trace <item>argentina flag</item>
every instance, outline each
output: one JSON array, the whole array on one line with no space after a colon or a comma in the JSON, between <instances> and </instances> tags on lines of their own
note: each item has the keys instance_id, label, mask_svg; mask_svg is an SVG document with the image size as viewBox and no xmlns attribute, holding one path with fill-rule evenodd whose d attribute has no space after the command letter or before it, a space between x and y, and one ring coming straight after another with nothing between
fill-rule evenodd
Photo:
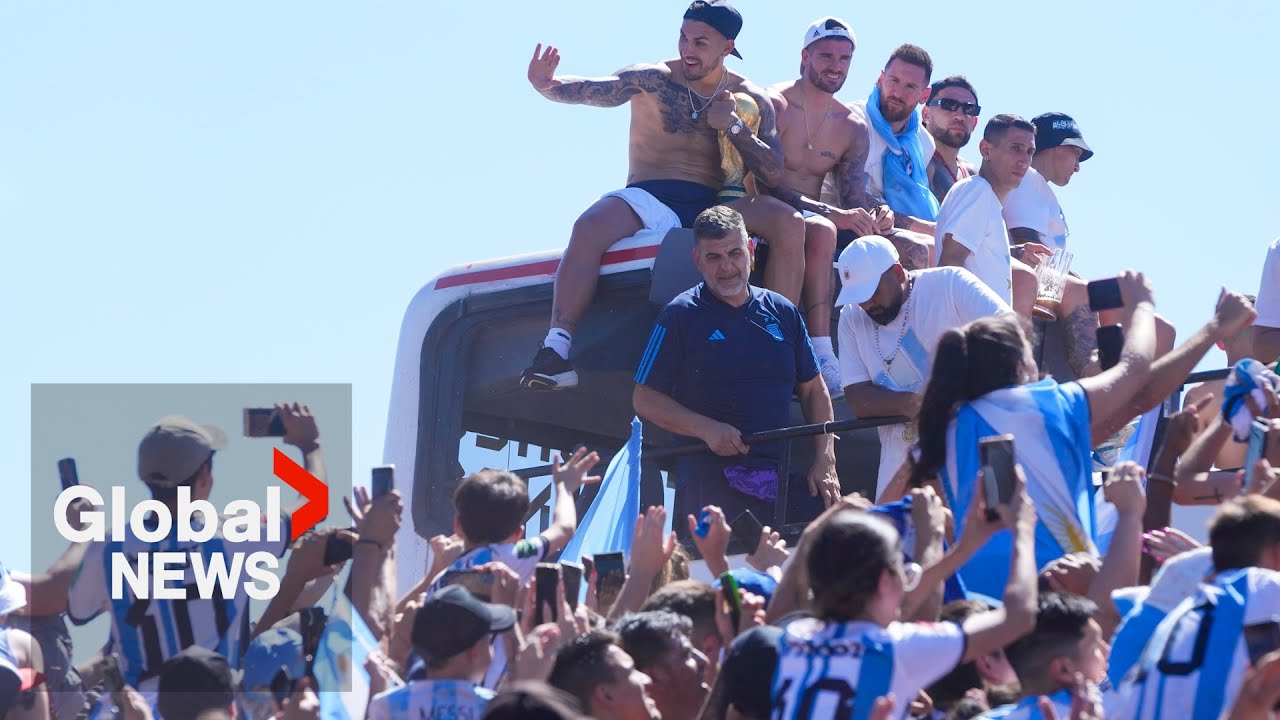
<instances>
[{"instance_id":1,"label":"argentina flag","mask_svg":"<svg viewBox=\"0 0 1280 720\"><path fill-rule=\"evenodd\" d=\"M603 476L598 493L585 514L577 530L562 552L560 560L579 562L582 556L621 551L629 556L636 519L640 514L639 497L641 465L642 422L634 416L631 422L631 435L628 441L614 457Z\"/></svg>"},{"instance_id":2,"label":"argentina flag","mask_svg":"<svg viewBox=\"0 0 1280 720\"><path fill-rule=\"evenodd\" d=\"M961 531L968 506L980 491L976 481L980 466L978 439L1007 433L1014 435L1015 456L1026 476L1028 494L1037 514L1035 538L1037 568L1066 553L1096 552L1092 478L1091 430L1088 401L1083 388L1074 383L1060 385L1052 380L1044 380L1037 383L999 389L963 406L948 427L947 461L942 474L943 486ZM1013 537L1007 529L996 534L959 572L967 589L997 598L1002 597L1008 576Z\"/></svg>"},{"instance_id":3,"label":"argentina flag","mask_svg":"<svg viewBox=\"0 0 1280 720\"><path fill-rule=\"evenodd\" d=\"M324 598L318 605L326 608L327 621L314 657L313 674L316 680L320 707L320 717L324 720L359 720L365 717L369 696L369 675L364 666L370 653L379 651L379 645L358 611L352 605L342 590L346 585L346 575L340 575L341 581L335 581L328 597Z\"/></svg>"}]
</instances>

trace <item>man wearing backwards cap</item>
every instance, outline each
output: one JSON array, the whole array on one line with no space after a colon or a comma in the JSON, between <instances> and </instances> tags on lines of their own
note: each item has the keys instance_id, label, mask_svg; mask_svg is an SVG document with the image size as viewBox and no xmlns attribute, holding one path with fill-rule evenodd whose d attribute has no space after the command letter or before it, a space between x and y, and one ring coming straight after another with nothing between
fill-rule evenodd
<instances>
[{"instance_id":1,"label":"man wearing backwards cap","mask_svg":"<svg viewBox=\"0 0 1280 720\"><path fill-rule=\"evenodd\" d=\"M557 48L538 46L528 69L529 81L547 100L609 108L631 103L628 186L605 195L578 218L556 276L550 329L531 365L521 375L520 384L530 390L551 390L577 386L578 376L568 359L573 333L595 290L602 255L611 246L646 229L661 235L674 228L691 226L698 213L715 204L726 175L721 167L720 136L726 136L752 176L771 187L782 181L783 161L773 109L763 90L724 65L726 55L740 57L735 42L743 23L740 14L725 0L695 0L685 12L678 45L679 59L627 67L613 76L593 79L554 75L560 60ZM804 272L803 224L798 212L772 196L746 196L729 204L744 216L749 232L768 241L770 253L763 284L798 304ZM759 108L759 127L754 133L737 115L734 93L748 95Z\"/></svg>"},{"instance_id":2,"label":"man wearing backwards cap","mask_svg":"<svg viewBox=\"0 0 1280 720\"><path fill-rule=\"evenodd\" d=\"M1012 242L1037 242L1053 249L1065 248L1069 231L1061 208L1049 183L1065 187L1073 175L1080 170L1080 164L1092 156L1093 152L1085 142L1076 121L1064 114L1054 112L1040 115L1031 120L1035 128L1036 147L1031 166L1019 185L1009 192L1003 203L1003 214Z\"/></svg>"},{"instance_id":3,"label":"man wearing backwards cap","mask_svg":"<svg viewBox=\"0 0 1280 720\"><path fill-rule=\"evenodd\" d=\"M837 304L842 306L839 323L841 375L846 385L844 389L850 409L857 417L903 416L915 420L940 336L947 330L987 316L1012 314L1011 308L971 272L957 266L906 271L893 245L882 237L870 236L853 241L841 254L837 265L842 285ZM904 463L915 440L914 423L878 427L881 449L876 498L880 498Z\"/></svg>"},{"instance_id":4,"label":"man wearing backwards cap","mask_svg":"<svg viewBox=\"0 0 1280 720\"><path fill-rule=\"evenodd\" d=\"M43 674L45 667L40 645L30 634L17 628L4 626L8 616L27 606L26 588L13 578L3 564L0 564L0 716L10 720L44 720L50 717L50 700Z\"/></svg>"},{"instance_id":5,"label":"man wearing backwards cap","mask_svg":"<svg viewBox=\"0 0 1280 720\"><path fill-rule=\"evenodd\" d=\"M801 303L821 373L833 399L839 398L842 390L837 359L830 340L831 312L831 274L827 268L834 257L838 231L849 232L851 237L892 230L893 216L886 205L876 210L868 199L864 166L868 145L867 123L834 97L844 84L856 44L856 37L847 22L833 17L822 17L811 24L804 34L801 55L801 78L768 88L777 116L778 131L785 161L781 184L764 189L805 213L805 274ZM837 207L812 199L821 197L824 179L834 173Z\"/></svg>"},{"instance_id":6,"label":"man wearing backwards cap","mask_svg":"<svg viewBox=\"0 0 1280 720\"><path fill-rule=\"evenodd\" d=\"M111 555L121 552L131 561L143 554L163 551L178 553L187 558L191 552L203 553L206 568L215 566L214 555L221 555L226 568L232 567L231 552L245 557L262 550L278 557L286 551L291 535L289 526L290 508L278 518L263 517L259 540L231 542L217 535L205 543L178 541L176 520L168 537L154 544L139 539L126 525L124 541L91 542L69 588L66 611L73 624L83 625L105 611L111 613L112 638L126 683L144 692L154 690L162 664L188 647L200 646L235 660L249 640L248 598L242 583L249 578L243 572L233 594L223 599L203 599L192 594L187 600L148 599L123 602L111 599ZM178 487L189 487L191 500L208 500L213 489L213 455L228 444L226 434L218 427L198 424L184 417L175 415L163 418L150 428L138 446L138 475L151 492L152 498L168 506L171 516L176 518ZM275 406L285 428L284 442L300 448L304 456L304 467L323 482L325 478L317 426L309 408L295 403ZM196 584L194 570L186 566L182 585L189 587ZM279 522L279 532L272 541L267 526ZM193 517L192 526L199 528L200 514ZM127 582L123 583L124 592L132 594Z\"/></svg>"},{"instance_id":7,"label":"man wearing backwards cap","mask_svg":"<svg viewBox=\"0 0 1280 720\"><path fill-rule=\"evenodd\" d=\"M479 717L494 694L480 685L493 658L491 639L493 635L511 630L516 621L515 611L508 606L481 602L462 586L452 585L441 589L429 598L414 617L411 635L414 648L426 661L428 679L412 680L408 685L381 693L370 701L367 717L371 720L388 720L392 718Z\"/></svg>"}]
</instances>

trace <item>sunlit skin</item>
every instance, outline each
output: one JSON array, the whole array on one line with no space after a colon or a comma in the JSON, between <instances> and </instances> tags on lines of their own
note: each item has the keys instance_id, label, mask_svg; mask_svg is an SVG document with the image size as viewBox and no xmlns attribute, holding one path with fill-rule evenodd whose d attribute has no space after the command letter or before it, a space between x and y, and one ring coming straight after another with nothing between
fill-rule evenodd
<instances>
[{"instance_id":1,"label":"sunlit skin","mask_svg":"<svg viewBox=\"0 0 1280 720\"><path fill-rule=\"evenodd\" d=\"M978 121L977 116L966 116L960 109L949 111L937 106L925 106L922 111L922 120L928 132L938 143L954 150L964 147L969 141ZM943 88L934 95L930 95L931 100L940 98L954 100L964 103L977 104L977 98L965 88L952 86Z\"/></svg>"},{"instance_id":2,"label":"sunlit skin","mask_svg":"<svg viewBox=\"0 0 1280 720\"><path fill-rule=\"evenodd\" d=\"M845 38L831 37L814 42L802 51L802 74L815 88L825 93L834 94L840 90L844 84L853 55L853 43Z\"/></svg>"},{"instance_id":3,"label":"sunlit skin","mask_svg":"<svg viewBox=\"0 0 1280 720\"><path fill-rule=\"evenodd\" d=\"M709 90L714 90L714 84L719 81L724 59L733 49L735 43L707 24L697 20L683 20L678 43L678 51L685 78L692 84L714 74Z\"/></svg>"},{"instance_id":4,"label":"sunlit skin","mask_svg":"<svg viewBox=\"0 0 1280 720\"><path fill-rule=\"evenodd\" d=\"M994 142L983 139L979 146L983 159L981 174L991 185L996 194L1002 201L1009 192L1020 184L1031 165L1032 158L1035 153L1035 141L1033 132L1024 129L1010 128L995 138Z\"/></svg>"},{"instance_id":5,"label":"sunlit skin","mask_svg":"<svg viewBox=\"0 0 1280 720\"><path fill-rule=\"evenodd\" d=\"M1080 158L1083 153L1083 149L1070 145L1062 145L1037 152L1033 158L1032 165L1046 180L1056 185L1065 187L1069 182L1072 176L1080 170Z\"/></svg>"},{"instance_id":6,"label":"sunlit skin","mask_svg":"<svg viewBox=\"0 0 1280 720\"><path fill-rule=\"evenodd\" d=\"M607 649L609 665L614 666L615 682L599 685L593 693L590 711L598 717L611 717L620 720L659 720L662 716L649 692L652 682L650 677L636 668L633 659L619 647L611 646Z\"/></svg>"},{"instance_id":7,"label":"sunlit skin","mask_svg":"<svg viewBox=\"0 0 1280 720\"><path fill-rule=\"evenodd\" d=\"M701 238L695 241L693 250L695 265L712 293L723 302L735 307L745 304L750 298L748 281L751 269L752 255L745 232L730 233L722 238Z\"/></svg>"},{"instance_id":8,"label":"sunlit skin","mask_svg":"<svg viewBox=\"0 0 1280 720\"><path fill-rule=\"evenodd\" d=\"M929 95L928 78L923 67L898 60L892 60L881 73L877 83L880 90L880 111L895 132L899 132L904 128L911 113L918 105L926 101Z\"/></svg>"}]
</instances>

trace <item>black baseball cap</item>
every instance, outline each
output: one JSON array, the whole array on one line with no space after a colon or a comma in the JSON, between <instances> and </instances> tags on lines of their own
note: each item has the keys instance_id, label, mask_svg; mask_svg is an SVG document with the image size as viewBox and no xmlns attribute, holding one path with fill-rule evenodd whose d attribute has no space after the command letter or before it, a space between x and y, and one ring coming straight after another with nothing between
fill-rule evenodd
<instances>
[{"instance_id":1,"label":"black baseball cap","mask_svg":"<svg viewBox=\"0 0 1280 720\"><path fill-rule=\"evenodd\" d=\"M775 626L760 626L752 629L735 639L728 651L719 671L723 678L726 700L741 713L750 717L769 717L772 709L771 696L772 683L779 657L779 651L783 630Z\"/></svg>"},{"instance_id":2,"label":"black baseball cap","mask_svg":"<svg viewBox=\"0 0 1280 720\"><path fill-rule=\"evenodd\" d=\"M451 585L443 588L430 597L416 615L411 633L412 645L426 661L444 661L472 647L484 637L510 629L516 622L515 611L508 606L482 602L460 585Z\"/></svg>"},{"instance_id":3,"label":"black baseball cap","mask_svg":"<svg viewBox=\"0 0 1280 720\"><path fill-rule=\"evenodd\" d=\"M736 39L741 30L743 22L741 15L730 3L724 0L695 0L685 12L683 19L699 21L708 24L726 37L732 40ZM736 47L730 52L734 56L741 59L742 57Z\"/></svg>"},{"instance_id":4,"label":"black baseball cap","mask_svg":"<svg viewBox=\"0 0 1280 720\"><path fill-rule=\"evenodd\" d=\"M158 698L156 707L162 717L175 719L194 718L201 712L211 709L224 709L232 706L239 673L233 670L225 657L202 646L190 646L166 661L161 667L158 677Z\"/></svg>"},{"instance_id":5,"label":"black baseball cap","mask_svg":"<svg viewBox=\"0 0 1280 720\"><path fill-rule=\"evenodd\" d=\"M1085 142L1081 132L1075 120L1064 113L1052 112L1039 115L1031 120L1036 129L1036 147L1037 151L1049 149L1065 145L1081 148L1082 152L1078 161L1082 162L1093 156L1093 152Z\"/></svg>"}]
</instances>

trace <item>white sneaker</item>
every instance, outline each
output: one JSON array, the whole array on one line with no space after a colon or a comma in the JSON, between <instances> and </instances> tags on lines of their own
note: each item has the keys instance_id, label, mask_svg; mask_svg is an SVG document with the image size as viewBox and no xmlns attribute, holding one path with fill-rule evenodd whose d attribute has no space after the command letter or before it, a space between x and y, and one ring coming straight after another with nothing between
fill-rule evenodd
<instances>
[{"instance_id":1,"label":"white sneaker","mask_svg":"<svg viewBox=\"0 0 1280 720\"><path fill-rule=\"evenodd\" d=\"M844 390L841 381L838 359L833 358L818 357L818 367L821 375L828 388L830 396L833 401L844 397Z\"/></svg>"}]
</instances>

